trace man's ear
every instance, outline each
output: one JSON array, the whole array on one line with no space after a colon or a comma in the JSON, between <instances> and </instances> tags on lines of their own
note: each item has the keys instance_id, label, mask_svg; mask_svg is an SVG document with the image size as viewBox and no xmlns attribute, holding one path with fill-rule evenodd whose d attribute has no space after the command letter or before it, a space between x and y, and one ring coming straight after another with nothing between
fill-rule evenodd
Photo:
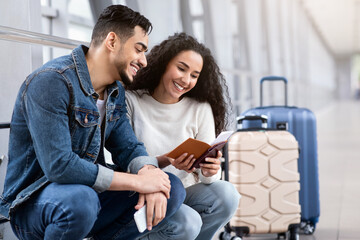
<instances>
[{"instance_id":1,"label":"man's ear","mask_svg":"<svg viewBox=\"0 0 360 240\"><path fill-rule=\"evenodd\" d=\"M117 44L120 44L120 41L118 41L119 39L117 35L113 32L109 32L104 41L104 43L107 49L112 52L117 46Z\"/></svg>"}]
</instances>

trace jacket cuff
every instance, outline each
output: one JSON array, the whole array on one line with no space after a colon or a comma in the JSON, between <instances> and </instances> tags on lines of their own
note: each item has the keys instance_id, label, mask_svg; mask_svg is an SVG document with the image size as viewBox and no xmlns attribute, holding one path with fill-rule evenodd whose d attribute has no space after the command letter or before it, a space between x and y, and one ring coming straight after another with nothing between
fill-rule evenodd
<instances>
[{"instance_id":1,"label":"jacket cuff","mask_svg":"<svg viewBox=\"0 0 360 240\"><path fill-rule=\"evenodd\" d=\"M96 180L93 186L92 187L95 191L99 193L104 191L108 190L111 184L113 178L114 172L114 171L110 169L98 164L98 172Z\"/></svg>"},{"instance_id":2,"label":"jacket cuff","mask_svg":"<svg viewBox=\"0 0 360 240\"><path fill-rule=\"evenodd\" d=\"M133 158L128 167L128 172L132 173L137 174L137 173L140 169L146 165L152 165L158 168L158 162L156 157L146 156L140 156L135 158Z\"/></svg>"}]
</instances>

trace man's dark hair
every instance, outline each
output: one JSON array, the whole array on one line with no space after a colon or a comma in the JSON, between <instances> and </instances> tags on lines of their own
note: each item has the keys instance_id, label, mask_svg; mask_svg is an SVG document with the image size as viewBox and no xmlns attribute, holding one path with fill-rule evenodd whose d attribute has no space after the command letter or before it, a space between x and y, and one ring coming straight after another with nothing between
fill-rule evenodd
<instances>
[{"instance_id":1,"label":"man's dark hair","mask_svg":"<svg viewBox=\"0 0 360 240\"><path fill-rule=\"evenodd\" d=\"M150 33L152 29L152 25L148 19L139 13L134 11L126 6L120 5L112 5L103 10L96 23L93 30L91 42L94 46L98 46L106 37L109 32L113 32L117 34L122 42L124 42L134 35L134 27L139 26L144 29L145 33Z\"/></svg>"}]
</instances>

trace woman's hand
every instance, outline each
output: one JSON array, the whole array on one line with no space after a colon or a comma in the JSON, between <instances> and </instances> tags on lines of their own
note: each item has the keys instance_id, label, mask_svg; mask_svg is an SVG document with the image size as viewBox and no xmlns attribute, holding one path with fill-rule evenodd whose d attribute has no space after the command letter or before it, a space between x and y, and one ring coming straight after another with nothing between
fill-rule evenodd
<instances>
[{"instance_id":1,"label":"woman's hand","mask_svg":"<svg viewBox=\"0 0 360 240\"><path fill-rule=\"evenodd\" d=\"M195 169L196 168L190 169L190 168L195 161L196 160L193 155L191 155L187 157L188 153L183 153L182 155L175 159L168 157L167 158L167 154L161 155L156 157L160 168L163 168L171 164L176 168L180 170L183 170L189 173L193 172Z\"/></svg>"},{"instance_id":2,"label":"woman's hand","mask_svg":"<svg viewBox=\"0 0 360 240\"><path fill-rule=\"evenodd\" d=\"M171 164L170 159L171 158L167 157L167 154L163 154L163 155L156 156L157 160L158 160L159 168L161 168L161 169Z\"/></svg>"},{"instance_id":3,"label":"woman's hand","mask_svg":"<svg viewBox=\"0 0 360 240\"><path fill-rule=\"evenodd\" d=\"M210 177L214 175L219 171L221 162L220 159L222 156L222 154L219 150L217 153L217 157L215 158L208 158L210 157L205 158L205 161L208 163L200 163L200 168L203 176L208 177Z\"/></svg>"},{"instance_id":4,"label":"woman's hand","mask_svg":"<svg viewBox=\"0 0 360 240\"><path fill-rule=\"evenodd\" d=\"M194 168L190 169L193 164L195 161L194 155L192 155L188 156L188 153L183 153L181 156L175 159L171 158L169 158L170 163L175 167L180 170L183 170L189 173L193 172L196 169Z\"/></svg>"}]
</instances>

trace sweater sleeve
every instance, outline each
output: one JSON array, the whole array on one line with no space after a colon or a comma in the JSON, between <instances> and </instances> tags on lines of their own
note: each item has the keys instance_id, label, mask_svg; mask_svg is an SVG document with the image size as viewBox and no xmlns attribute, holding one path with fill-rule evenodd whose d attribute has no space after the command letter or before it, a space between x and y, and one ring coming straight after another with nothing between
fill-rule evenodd
<instances>
[{"instance_id":1,"label":"sweater sleeve","mask_svg":"<svg viewBox=\"0 0 360 240\"><path fill-rule=\"evenodd\" d=\"M198 120L198 132L196 136L196 139L203 141L209 144L215 139L215 125L214 118L210 104L206 103L205 102L202 106L201 110L199 111ZM221 175L221 169L214 175L210 177L207 177L203 176L200 169L197 169L200 181L205 184L209 184L215 181L220 179Z\"/></svg>"},{"instance_id":2,"label":"sweater sleeve","mask_svg":"<svg viewBox=\"0 0 360 240\"><path fill-rule=\"evenodd\" d=\"M211 144L215 139L215 125L214 118L210 104L206 103L202 103L200 106L196 119L197 125L197 133L195 137L197 139L205 142L209 144Z\"/></svg>"},{"instance_id":3,"label":"sweater sleeve","mask_svg":"<svg viewBox=\"0 0 360 240\"><path fill-rule=\"evenodd\" d=\"M219 180L221 176L221 167L218 172L214 175L210 177L207 177L203 176L203 175L200 169L197 170L199 175L199 179L202 183L206 184L210 184L216 181L217 180Z\"/></svg>"}]
</instances>

